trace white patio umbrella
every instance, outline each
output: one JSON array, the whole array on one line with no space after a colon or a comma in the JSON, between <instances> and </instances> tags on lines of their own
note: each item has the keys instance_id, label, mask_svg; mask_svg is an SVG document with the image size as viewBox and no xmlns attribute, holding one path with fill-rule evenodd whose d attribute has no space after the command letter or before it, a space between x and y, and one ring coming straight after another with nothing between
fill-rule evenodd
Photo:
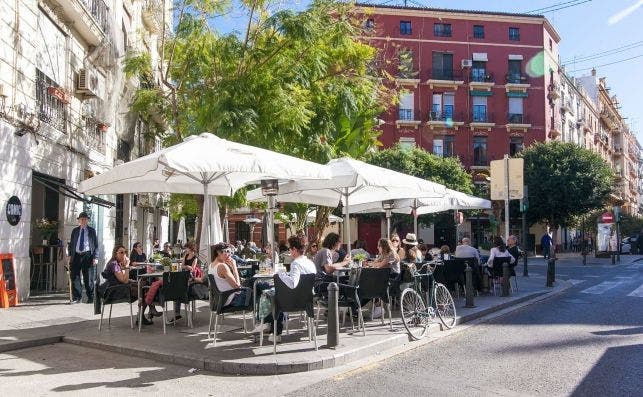
<instances>
[{"instance_id":1,"label":"white patio umbrella","mask_svg":"<svg viewBox=\"0 0 643 397\"><path fill-rule=\"evenodd\" d=\"M177 233L177 237L176 242L178 243L180 240L183 245L187 242L187 237L185 221L185 217L182 216L180 219Z\"/></svg>"},{"instance_id":2,"label":"white patio umbrella","mask_svg":"<svg viewBox=\"0 0 643 397\"><path fill-rule=\"evenodd\" d=\"M344 157L332 160L327 164L331 173L331 179L322 181L294 181L280 184L279 193L276 197L277 201L284 202L297 202L335 207L341 202L345 210L345 239L350 252L350 225L348 221L351 209L355 205L373 202L374 199L383 200L406 198L429 197L444 197L446 189L443 185L384 168L365 163L360 161ZM252 201L260 201L264 200L259 189L248 192L247 198Z\"/></svg>"},{"instance_id":3,"label":"white patio umbrella","mask_svg":"<svg viewBox=\"0 0 643 397\"><path fill-rule=\"evenodd\" d=\"M104 173L81 182L79 190L87 194L113 194L159 192L204 194L204 218L202 222L206 225L206 241L208 245L215 241L221 241L223 236L212 236L213 229L220 230L220 226L210 226L220 223L219 216L212 217L212 195L232 196L236 190L246 185L266 180L328 179L331 175L325 166L267 150L222 139L210 133L203 134L187 137L183 142L129 162L119 165ZM205 255L209 262L209 249Z\"/></svg>"},{"instance_id":4,"label":"white patio umbrella","mask_svg":"<svg viewBox=\"0 0 643 397\"><path fill-rule=\"evenodd\" d=\"M446 196L441 198L431 197L425 197L408 199L386 200L380 200L362 204L355 206L351 209L353 213L362 213L385 212L387 219L387 235L390 234L390 218L391 212L406 214L412 214L414 218L414 231L417 236L417 217L424 214L441 212L451 210L483 209L487 209L491 208L491 202L487 200L450 189L446 189Z\"/></svg>"}]
</instances>

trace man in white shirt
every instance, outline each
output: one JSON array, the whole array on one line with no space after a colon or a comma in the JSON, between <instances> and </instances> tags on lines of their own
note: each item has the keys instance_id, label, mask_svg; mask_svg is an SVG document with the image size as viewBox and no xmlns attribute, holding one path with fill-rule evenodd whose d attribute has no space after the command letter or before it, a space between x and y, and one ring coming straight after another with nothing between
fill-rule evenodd
<instances>
[{"instance_id":1,"label":"man in white shirt","mask_svg":"<svg viewBox=\"0 0 643 397\"><path fill-rule=\"evenodd\" d=\"M480 256L479 251L470 245L470 239L465 236L462 240L462 244L457 246L454 255L457 258L476 258L476 264L480 264Z\"/></svg>"},{"instance_id":2,"label":"man in white shirt","mask_svg":"<svg viewBox=\"0 0 643 397\"><path fill-rule=\"evenodd\" d=\"M316 269L315 264L308 258L304 254L306 248L301 238L292 235L288 240L290 256L291 256L293 260L290 265L290 271L288 272L281 271L278 273L280 278L289 288L294 289L298 284L301 274L316 274Z\"/></svg>"}]
</instances>

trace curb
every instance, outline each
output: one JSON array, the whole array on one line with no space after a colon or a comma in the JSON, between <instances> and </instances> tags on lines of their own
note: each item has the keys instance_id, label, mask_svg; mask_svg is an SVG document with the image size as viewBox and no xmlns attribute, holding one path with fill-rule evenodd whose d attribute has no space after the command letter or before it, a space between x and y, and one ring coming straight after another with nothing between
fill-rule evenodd
<instances>
[{"instance_id":1,"label":"curb","mask_svg":"<svg viewBox=\"0 0 643 397\"><path fill-rule=\"evenodd\" d=\"M89 348L109 351L128 356L144 358L166 363L211 371L216 373L232 375L275 375L326 369L363 361L376 362L420 347L466 329L472 326L512 312L537 302L557 296L573 286L571 283L566 282L562 288L554 291L542 290L517 299L511 300L479 312L469 314L458 318L458 325L463 325L450 330L439 331L440 327L430 328L427 337L420 341L410 342L406 333L395 334L390 337L358 348L309 359L279 362L279 354L269 361L261 363L253 363L234 361L222 361L189 354L169 354L149 348L138 349L110 344L98 341L91 341L72 336L54 336L4 343L0 344L0 352L4 352L62 342ZM324 353L331 352L327 348Z\"/></svg>"},{"instance_id":2,"label":"curb","mask_svg":"<svg viewBox=\"0 0 643 397\"><path fill-rule=\"evenodd\" d=\"M63 341L63 336L52 336L48 337L33 338L24 340L16 341L9 341L0 343L0 353L16 350L29 348L41 346L51 344L59 343Z\"/></svg>"}]
</instances>

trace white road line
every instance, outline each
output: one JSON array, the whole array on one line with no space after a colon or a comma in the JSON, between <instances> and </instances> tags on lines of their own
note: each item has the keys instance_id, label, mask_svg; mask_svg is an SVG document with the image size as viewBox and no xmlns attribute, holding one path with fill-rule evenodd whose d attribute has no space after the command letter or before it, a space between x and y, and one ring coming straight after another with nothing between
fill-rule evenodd
<instances>
[{"instance_id":1,"label":"white road line","mask_svg":"<svg viewBox=\"0 0 643 397\"><path fill-rule=\"evenodd\" d=\"M626 296L637 297L643 297L643 283L642 285L637 288L637 289L633 291L629 294Z\"/></svg>"},{"instance_id":2,"label":"white road line","mask_svg":"<svg viewBox=\"0 0 643 397\"><path fill-rule=\"evenodd\" d=\"M613 278L620 279L631 279L634 277L632 276L616 276Z\"/></svg>"},{"instance_id":3,"label":"white road line","mask_svg":"<svg viewBox=\"0 0 643 397\"><path fill-rule=\"evenodd\" d=\"M582 293L591 294L602 294L606 291L610 289L614 288L621 284L622 284L622 282L614 281L606 281L601 283L584 290L580 292Z\"/></svg>"},{"instance_id":4,"label":"white road line","mask_svg":"<svg viewBox=\"0 0 643 397\"><path fill-rule=\"evenodd\" d=\"M577 285L585 282L588 280L580 280L574 279L570 279L566 281L570 282L572 285Z\"/></svg>"},{"instance_id":5,"label":"white road line","mask_svg":"<svg viewBox=\"0 0 643 397\"><path fill-rule=\"evenodd\" d=\"M630 265L625 268L628 269L635 269L635 270L639 268L639 264L637 263Z\"/></svg>"},{"instance_id":6,"label":"white road line","mask_svg":"<svg viewBox=\"0 0 643 397\"><path fill-rule=\"evenodd\" d=\"M598 278L603 276L595 275L586 275L582 277L591 278Z\"/></svg>"}]
</instances>

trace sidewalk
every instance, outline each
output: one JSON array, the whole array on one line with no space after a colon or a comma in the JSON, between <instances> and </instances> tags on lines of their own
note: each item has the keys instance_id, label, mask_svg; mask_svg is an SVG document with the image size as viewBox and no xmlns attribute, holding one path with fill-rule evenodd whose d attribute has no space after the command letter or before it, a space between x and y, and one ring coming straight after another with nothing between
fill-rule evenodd
<instances>
[{"instance_id":1,"label":"sidewalk","mask_svg":"<svg viewBox=\"0 0 643 397\"><path fill-rule=\"evenodd\" d=\"M265 336L263 348L252 337L243 333L241 316L226 316L215 347L207 338L209 308L204 302L200 303L194 328L188 328L182 320L176 327L168 326L167 335L163 334L160 318L151 326L143 327L142 333L129 329L129 308L124 304L114 305L111 328L104 319L102 333L97 331L98 317L93 315L93 306L85 304L68 305L63 296L52 299L33 299L17 307L0 310L0 352L34 346L61 342L68 343L202 369L210 370L219 373L264 375L307 371L338 366L354 361L371 357L375 360L389 351L399 352L421 346L424 341L410 342L397 312L393 311L393 330L389 329L388 316L383 326L379 320L372 321L366 316L366 335L356 331L352 333L349 319L340 332L340 345L333 349L326 348L326 324L321 320L318 335L319 350L315 352L313 343L307 340L307 330L302 330L296 314L290 321L290 335L282 335L282 342L277 345L277 355L272 355L272 345ZM463 324L494 312L514 310L518 305L540 300L562 292L572 285L559 279L553 288L545 288L545 274L539 269L527 278L518 275L519 291L510 297L479 296L475 298L475 308L464 308L464 297L455 300L459 324ZM439 324L429 326L429 339L439 338L454 331L441 332ZM562 258L556 265L583 264L578 259ZM590 262L588 256L588 265L609 265L610 259L594 259ZM629 264L640 256L621 257L621 265ZM537 258L530 258L530 263L537 263ZM248 329L252 327L248 316ZM522 263L517 270L521 274Z\"/></svg>"}]
</instances>

